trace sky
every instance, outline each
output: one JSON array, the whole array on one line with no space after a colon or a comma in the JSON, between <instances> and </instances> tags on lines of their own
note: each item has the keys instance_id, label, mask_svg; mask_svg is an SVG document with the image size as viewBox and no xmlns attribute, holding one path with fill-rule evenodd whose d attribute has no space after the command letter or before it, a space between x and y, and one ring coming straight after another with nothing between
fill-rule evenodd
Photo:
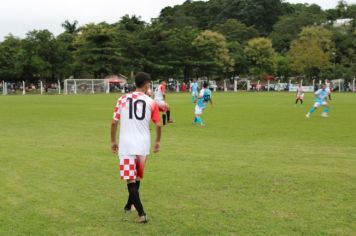
<instances>
[{"instance_id":1,"label":"sky","mask_svg":"<svg viewBox=\"0 0 356 236\"><path fill-rule=\"evenodd\" d=\"M0 42L4 37L10 33L19 37L24 37L28 31L35 29L47 29L56 35L64 31L60 25L67 19L70 21L78 20L80 25L94 22L97 23L105 21L109 23L113 23L118 21L125 14L141 16L144 21L149 22L151 18L157 17L162 9L167 6L172 6L183 3L186 0L0 0L1 4L0 11ZM319 5L324 9L334 8L339 0L286 0L292 3L315 3ZM347 3L356 3L356 0L348 0Z\"/></svg>"}]
</instances>

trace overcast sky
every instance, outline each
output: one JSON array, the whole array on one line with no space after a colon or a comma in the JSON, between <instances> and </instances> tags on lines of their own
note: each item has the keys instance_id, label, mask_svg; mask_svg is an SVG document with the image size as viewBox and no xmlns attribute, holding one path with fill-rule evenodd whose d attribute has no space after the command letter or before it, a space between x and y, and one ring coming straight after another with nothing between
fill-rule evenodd
<instances>
[{"instance_id":1,"label":"overcast sky","mask_svg":"<svg viewBox=\"0 0 356 236\"><path fill-rule=\"evenodd\" d=\"M100 22L105 21L109 23L117 22L124 14L141 16L144 21L149 22L151 18L157 17L161 9L165 7L183 3L186 0L1 0L0 15L0 41L2 41L3 37L11 33L16 36L24 37L27 32L34 29L47 29L56 35L63 31L61 24L67 19L71 21L78 20L80 25L92 22ZM315 3L326 9L335 7L338 0L288 0L288 2L297 3L299 2ZM356 0L348 0L348 3L356 3Z\"/></svg>"}]
</instances>

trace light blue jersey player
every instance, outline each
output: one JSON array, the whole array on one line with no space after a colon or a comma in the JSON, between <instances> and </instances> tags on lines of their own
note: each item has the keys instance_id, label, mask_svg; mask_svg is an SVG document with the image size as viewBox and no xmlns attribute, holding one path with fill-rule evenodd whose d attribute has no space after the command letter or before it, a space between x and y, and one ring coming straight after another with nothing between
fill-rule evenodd
<instances>
[{"instance_id":1,"label":"light blue jersey player","mask_svg":"<svg viewBox=\"0 0 356 236\"><path fill-rule=\"evenodd\" d=\"M206 107L208 102L210 102L211 105L213 105L212 100L212 94L210 90L208 88L208 83L206 82L204 82L203 87L200 92L199 96L195 99L196 104L195 109L195 115L194 119L193 124L194 125L198 123L199 124L202 126L204 126L204 125L201 118L203 111Z\"/></svg>"},{"instance_id":2,"label":"light blue jersey player","mask_svg":"<svg viewBox=\"0 0 356 236\"><path fill-rule=\"evenodd\" d=\"M323 113L320 115L323 117L328 117L329 110L329 106L326 100L329 95L329 93L327 89L325 84L323 84L321 89L317 90L314 94L315 94L315 101L314 105L309 111L306 115L307 118L311 118L310 117L315 110L320 106L323 106L324 108Z\"/></svg>"},{"instance_id":3,"label":"light blue jersey player","mask_svg":"<svg viewBox=\"0 0 356 236\"><path fill-rule=\"evenodd\" d=\"M198 84L195 79L194 79L190 86L190 89L192 93L192 102L196 102L195 101L199 94L199 88Z\"/></svg>"}]
</instances>

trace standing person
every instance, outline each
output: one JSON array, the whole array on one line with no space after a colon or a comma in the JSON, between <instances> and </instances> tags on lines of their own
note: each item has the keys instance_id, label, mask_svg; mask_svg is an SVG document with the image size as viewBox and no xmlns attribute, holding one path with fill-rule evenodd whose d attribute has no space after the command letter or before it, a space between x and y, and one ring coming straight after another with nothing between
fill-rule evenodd
<instances>
[{"instance_id":1,"label":"standing person","mask_svg":"<svg viewBox=\"0 0 356 236\"><path fill-rule=\"evenodd\" d=\"M196 79L193 79L193 81L190 86L190 89L192 93L192 102L196 102L195 101L199 94L199 87L197 82Z\"/></svg>"},{"instance_id":2,"label":"standing person","mask_svg":"<svg viewBox=\"0 0 356 236\"><path fill-rule=\"evenodd\" d=\"M326 100L328 93L326 90L326 86L327 85L323 84L321 89L317 90L314 94L315 94L315 101L314 105L309 111L306 115L307 118L311 118L310 117L315 110L320 106L324 106L324 110L322 114L320 115L323 117L328 117L329 110L329 106Z\"/></svg>"},{"instance_id":3,"label":"standing person","mask_svg":"<svg viewBox=\"0 0 356 236\"><path fill-rule=\"evenodd\" d=\"M160 84L155 90L155 98L154 98L158 106L160 111L164 113L162 115L163 125L166 125L167 121L169 123L173 123L173 120L171 120L170 113L170 107L168 103L166 101L166 94L165 96L166 90L166 83L163 79L162 81L161 79Z\"/></svg>"},{"instance_id":4,"label":"standing person","mask_svg":"<svg viewBox=\"0 0 356 236\"><path fill-rule=\"evenodd\" d=\"M201 90L199 95L195 100L194 102L196 103L195 110L195 115L193 123L194 126L197 122L198 123L202 126L204 126L204 125L201 118L203 111L206 107L208 102L210 102L211 105L213 105L212 100L212 95L211 91L206 87L208 87L208 83L206 82L203 83L203 87Z\"/></svg>"},{"instance_id":5,"label":"standing person","mask_svg":"<svg viewBox=\"0 0 356 236\"><path fill-rule=\"evenodd\" d=\"M331 102L332 98L331 100L331 95L332 89L331 88L331 84L327 79L326 84L326 90L328 93L328 98Z\"/></svg>"},{"instance_id":6,"label":"standing person","mask_svg":"<svg viewBox=\"0 0 356 236\"><path fill-rule=\"evenodd\" d=\"M302 106L303 104L304 94L304 90L302 86L302 84L299 84L297 88L297 92L295 104L296 106L299 100Z\"/></svg>"},{"instance_id":7,"label":"standing person","mask_svg":"<svg viewBox=\"0 0 356 236\"><path fill-rule=\"evenodd\" d=\"M151 119L156 126L156 139L153 153L157 153L160 149L161 127L159 111L158 107L154 100L145 94L149 88L151 78L149 74L140 71L135 77L136 91L130 94L127 94L120 97L115 108L111 128L111 146L112 152L119 155L120 163L120 173L121 179L126 180L129 194L128 201L124 208L125 212L130 211L133 204L138 213L138 223L147 223L147 217L140 199L139 190L140 182L143 177L146 158L150 152L150 131L149 126ZM120 119L120 126L119 145L117 144L116 139L117 127Z\"/></svg>"}]
</instances>

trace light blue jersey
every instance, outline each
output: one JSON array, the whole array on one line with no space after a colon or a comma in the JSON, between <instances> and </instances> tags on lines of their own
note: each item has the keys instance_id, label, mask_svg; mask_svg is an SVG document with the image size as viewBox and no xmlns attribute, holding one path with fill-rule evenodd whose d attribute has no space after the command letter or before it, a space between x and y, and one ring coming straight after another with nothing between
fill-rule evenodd
<instances>
[{"instance_id":1,"label":"light blue jersey","mask_svg":"<svg viewBox=\"0 0 356 236\"><path fill-rule=\"evenodd\" d=\"M316 91L315 94L315 102L319 103L323 103L329 94L326 90L327 89L320 89Z\"/></svg>"},{"instance_id":2,"label":"light blue jersey","mask_svg":"<svg viewBox=\"0 0 356 236\"><path fill-rule=\"evenodd\" d=\"M202 97L198 100L197 105L201 108L205 108L207 104L210 100L212 98L212 94L210 90L206 88L206 89L203 88L200 92L199 97Z\"/></svg>"},{"instance_id":3,"label":"light blue jersey","mask_svg":"<svg viewBox=\"0 0 356 236\"><path fill-rule=\"evenodd\" d=\"M198 93L198 83L197 82L193 82L191 85L191 89L193 97L195 94L195 97Z\"/></svg>"}]
</instances>

